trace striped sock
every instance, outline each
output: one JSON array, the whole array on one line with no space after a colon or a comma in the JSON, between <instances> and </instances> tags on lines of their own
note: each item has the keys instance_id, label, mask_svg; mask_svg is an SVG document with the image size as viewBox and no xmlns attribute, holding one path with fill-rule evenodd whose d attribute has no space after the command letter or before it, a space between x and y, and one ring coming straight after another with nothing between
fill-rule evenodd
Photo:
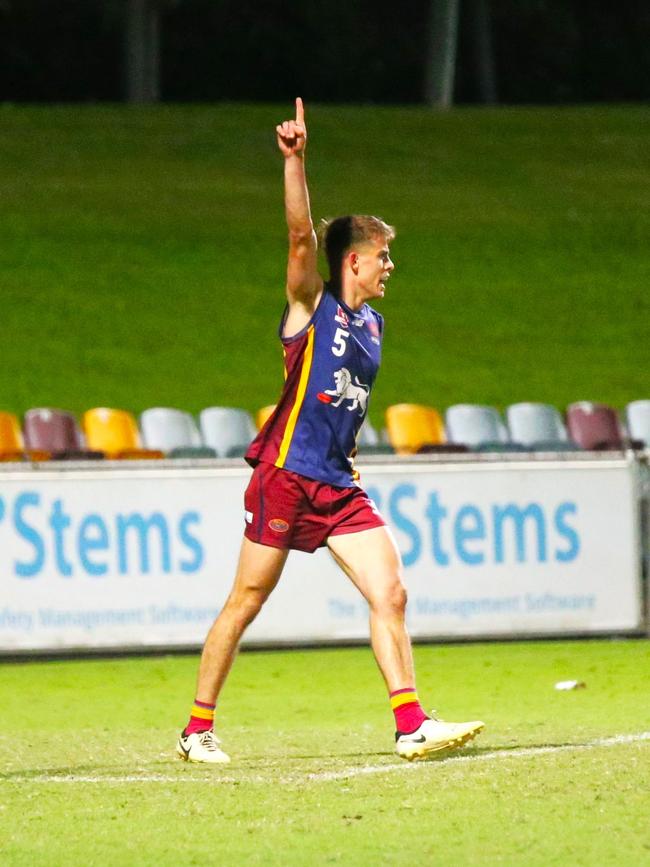
<instances>
[{"instance_id":1,"label":"striped sock","mask_svg":"<svg viewBox=\"0 0 650 867\"><path fill-rule=\"evenodd\" d=\"M208 730L212 728L215 712L215 704L210 704L195 700L191 710L191 714L189 722L184 731L185 735Z\"/></svg>"},{"instance_id":2,"label":"striped sock","mask_svg":"<svg viewBox=\"0 0 650 867\"><path fill-rule=\"evenodd\" d=\"M391 692L390 697L391 706L394 712L396 728L400 734L409 734L415 731L428 717L423 710L420 704L415 687L407 687Z\"/></svg>"}]
</instances>

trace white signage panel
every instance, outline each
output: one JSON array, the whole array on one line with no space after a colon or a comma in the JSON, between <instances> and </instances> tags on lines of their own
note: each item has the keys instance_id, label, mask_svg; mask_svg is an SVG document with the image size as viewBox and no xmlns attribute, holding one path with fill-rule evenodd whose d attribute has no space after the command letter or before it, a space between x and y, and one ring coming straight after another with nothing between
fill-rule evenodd
<instances>
[{"instance_id":1,"label":"white signage panel","mask_svg":"<svg viewBox=\"0 0 650 867\"><path fill-rule=\"evenodd\" d=\"M134 645L197 645L224 601L236 561L238 540L243 522L242 498L247 472L162 470L154 471L79 471L31 473L16 477L0 476L0 648L57 649L67 647L114 647Z\"/></svg>"},{"instance_id":2,"label":"white signage panel","mask_svg":"<svg viewBox=\"0 0 650 867\"><path fill-rule=\"evenodd\" d=\"M404 559L404 579L409 591L408 627L415 638L635 631L641 626L639 530L635 467L621 460L566 463L492 463L365 467L363 481L392 528ZM250 473L245 469L158 469L81 470L5 473L0 476L0 651L51 650L80 647L195 646L201 643L232 583L244 523L243 492ZM367 638L367 606L324 550L313 556L292 552L280 584L245 637L249 644L351 640Z\"/></svg>"},{"instance_id":3,"label":"white signage panel","mask_svg":"<svg viewBox=\"0 0 650 867\"><path fill-rule=\"evenodd\" d=\"M621 631L639 628L642 620L638 518L635 466L618 463L547 463L475 464L461 468L448 465L415 473L367 475L365 483L392 525L402 554L410 599L409 622L412 635L422 637L434 634L466 636L497 634Z\"/></svg>"}]
</instances>

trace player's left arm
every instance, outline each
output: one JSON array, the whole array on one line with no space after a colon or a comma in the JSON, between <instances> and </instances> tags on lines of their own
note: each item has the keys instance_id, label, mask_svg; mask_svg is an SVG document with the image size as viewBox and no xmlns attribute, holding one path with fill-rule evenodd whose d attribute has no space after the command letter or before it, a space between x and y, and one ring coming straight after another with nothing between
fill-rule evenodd
<instances>
[{"instance_id":1,"label":"player's left arm","mask_svg":"<svg viewBox=\"0 0 650 867\"><path fill-rule=\"evenodd\" d=\"M285 209L289 238L289 246L286 289L289 311L285 326L289 334L301 330L313 313L323 290L323 282L317 270L317 241L312 220L305 168L305 154L307 135L302 99L296 98L296 120L285 121L276 128L278 146L285 159L284 176Z\"/></svg>"}]
</instances>

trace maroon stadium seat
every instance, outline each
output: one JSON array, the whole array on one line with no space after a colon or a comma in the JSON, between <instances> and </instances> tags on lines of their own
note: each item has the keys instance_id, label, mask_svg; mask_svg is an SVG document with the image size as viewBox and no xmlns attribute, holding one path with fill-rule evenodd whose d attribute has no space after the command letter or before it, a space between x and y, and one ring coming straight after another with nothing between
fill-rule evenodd
<instances>
[{"instance_id":1,"label":"maroon stadium seat","mask_svg":"<svg viewBox=\"0 0 650 867\"><path fill-rule=\"evenodd\" d=\"M29 449L36 449L50 452L53 458L59 460L90 459L99 459L104 456L102 452L88 450L84 448L83 438L75 417L72 413L62 410L47 408L36 408L28 411L25 415L23 429L25 444Z\"/></svg>"},{"instance_id":2,"label":"maroon stadium seat","mask_svg":"<svg viewBox=\"0 0 650 867\"><path fill-rule=\"evenodd\" d=\"M567 427L570 438L583 448L588 450L611 449L622 449L626 446L623 433L616 411L607 405L585 401L581 401L571 404L567 409Z\"/></svg>"},{"instance_id":3,"label":"maroon stadium seat","mask_svg":"<svg viewBox=\"0 0 650 867\"><path fill-rule=\"evenodd\" d=\"M11 412L0 411L0 461L5 462L30 460L35 461L44 461L49 460L51 456L47 451L37 450L25 450L23 436L17 416Z\"/></svg>"}]
</instances>

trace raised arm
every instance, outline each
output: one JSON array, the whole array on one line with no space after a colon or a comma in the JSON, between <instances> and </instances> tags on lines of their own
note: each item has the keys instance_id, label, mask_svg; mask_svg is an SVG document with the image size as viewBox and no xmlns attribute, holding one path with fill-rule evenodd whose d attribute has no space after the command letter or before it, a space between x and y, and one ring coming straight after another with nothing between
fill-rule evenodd
<instances>
[{"instance_id":1,"label":"raised arm","mask_svg":"<svg viewBox=\"0 0 650 867\"><path fill-rule=\"evenodd\" d=\"M286 288L289 310L284 331L289 335L300 330L310 318L319 300L323 287L323 282L317 270L317 241L311 216L304 161L307 136L302 99L296 98L296 119L287 121L276 127L278 146L285 159L284 174L285 206L289 237L289 247Z\"/></svg>"}]
</instances>

